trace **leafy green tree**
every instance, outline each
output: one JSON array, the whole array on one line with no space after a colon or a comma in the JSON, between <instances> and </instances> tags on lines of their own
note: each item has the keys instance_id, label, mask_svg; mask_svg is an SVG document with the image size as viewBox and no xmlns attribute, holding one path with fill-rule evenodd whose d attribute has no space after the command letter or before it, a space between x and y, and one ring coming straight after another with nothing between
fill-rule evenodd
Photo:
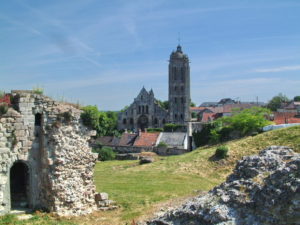
<instances>
[{"instance_id":1,"label":"leafy green tree","mask_svg":"<svg viewBox=\"0 0 300 225\"><path fill-rule=\"evenodd\" d=\"M296 102L300 101L300 96L295 96L294 99L294 101L298 101Z\"/></svg>"},{"instance_id":2,"label":"leafy green tree","mask_svg":"<svg viewBox=\"0 0 300 225\"><path fill-rule=\"evenodd\" d=\"M250 135L254 132L260 132L263 127L272 124L272 122L266 119L272 112L268 109L260 107L253 107L251 108L242 110L238 109L235 109L232 116L228 117L222 117L213 122L216 124L211 132L213 138L215 136L223 140L229 137L228 133L232 132L236 132L236 136L237 135L241 137L243 136ZM216 141L216 137L213 141Z\"/></svg>"},{"instance_id":3,"label":"leafy green tree","mask_svg":"<svg viewBox=\"0 0 300 225\"><path fill-rule=\"evenodd\" d=\"M109 111L107 112L99 111L97 107L98 106L87 106L82 108L83 112L81 115L81 118L84 124L88 127L97 131L97 136L103 136L110 135L119 136L119 132L117 129L117 112L113 112Z\"/></svg>"},{"instance_id":4,"label":"leafy green tree","mask_svg":"<svg viewBox=\"0 0 300 225\"><path fill-rule=\"evenodd\" d=\"M270 110L274 111L278 111L276 110L281 107L282 104L291 101L288 98L288 97L281 93L277 94L279 95L273 97L268 103L267 106Z\"/></svg>"},{"instance_id":5,"label":"leafy green tree","mask_svg":"<svg viewBox=\"0 0 300 225\"><path fill-rule=\"evenodd\" d=\"M116 154L111 147L104 147L100 148L97 148L93 149L94 154L95 153L98 153L98 159L102 161L114 160L116 156Z\"/></svg>"}]
</instances>

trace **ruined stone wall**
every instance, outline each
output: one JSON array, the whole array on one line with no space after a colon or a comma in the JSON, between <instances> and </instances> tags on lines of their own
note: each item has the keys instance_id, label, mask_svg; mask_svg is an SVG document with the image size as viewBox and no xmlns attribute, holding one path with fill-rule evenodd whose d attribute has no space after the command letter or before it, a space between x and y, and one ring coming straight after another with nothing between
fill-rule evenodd
<instances>
[{"instance_id":1,"label":"ruined stone wall","mask_svg":"<svg viewBox=\"0 0 300 225\"><path fill-rule=\"evenodd\" d=\"M27 91L12 91L14 99L13 105L15 109L10 108L8 112L0 117L0 215L8 212L11 208L10 179L10 171L15 162L22 162L28 166L28 203L30 208L42 208L54 211L61 215L78 215L88 213L96 209L96 204L94 199L95 191L95 187L93 183L93 169L97 156L96 154L92 153L87 142L92 133L83 126L80 121L80 111L71 105L58 103L47 97ZM40 123L37 123L37 113L40 117Z\"/></svg>"}]
</instances>

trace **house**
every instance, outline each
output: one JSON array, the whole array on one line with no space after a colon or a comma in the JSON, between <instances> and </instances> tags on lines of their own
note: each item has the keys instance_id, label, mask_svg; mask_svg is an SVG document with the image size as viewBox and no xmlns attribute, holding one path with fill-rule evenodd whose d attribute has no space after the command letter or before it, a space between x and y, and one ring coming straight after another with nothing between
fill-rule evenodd
<instances>
[{"instance_id":1,"label":"house","mask_svg":"<svg viewBox=\"0 0 300 225\"><path fill-rule=\"evenodd\" d=\"M156 146L162 143L166 144L168 147L175 148L184 149L188 149L188 138L187 133L181 132L161 132L157 140L156 145Z\"/></svg>"}]
</instances>

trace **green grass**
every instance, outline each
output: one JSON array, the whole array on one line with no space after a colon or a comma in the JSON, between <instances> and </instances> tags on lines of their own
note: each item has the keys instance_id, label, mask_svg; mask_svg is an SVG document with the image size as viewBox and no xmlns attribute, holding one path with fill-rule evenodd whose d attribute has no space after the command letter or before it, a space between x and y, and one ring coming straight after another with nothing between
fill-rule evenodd
<instances>
[{"instance_id":1,"label":"green grass","mask_svg":"<svg viewBox=\"0 0 300 225\"><path fill-rule=\"evenodd\" d=\"M151 164L140 165L135 161L122 161L98 162L95 169L95 180L98 191L103 191L109 193L111 198L115 200L120 204L122 209L121 216L121 221L129 221L146 213L157 203L184 196L188 196L195 195L196 191L205 191L223 182L232 171L237 160L241 159L245 155L257 154L261 150L271 145L285 145L294 149L295 151L300 152L300 126L268 132L225 143L229 148L229 157L225 160L216 161L211 160L216 151L217 146L208 146L200 148L188 154L177 156L165 157Z\"/></svg>"},{"instance_id":2,"label":"green grass","mask_svg":"<svg viewBox=\"0 0 300 225\"><path fill-rule=\"evenodd\" d=\"M232 141L225 143L229 148L229 155L226 159L217 161L213 160L213 156L218 145L212 146L206 146L189 153L180 156L160 157L156 162L149 164L139 165L137 161L113 161L97 162L94 175L97 191L109 193L111 199L115 200L120 205L120 209L109 212L99 212L83 217L67 219L58 219L50 216L46 220L47 214L39 215L36 220L16 224L69 224L73 222L76 224L103 224L108 225L127 224L131 224L132 220L152 213L157 210L166 202L176 202L176 199L181 199L185 197L197 195L199 192L208 190L217 185L223 182L232 171L236 163L242 156L256 154L261 150L271 145L283 145L288 146L300 153L300 126L267 132L254 136ZM0 220L0 224L5 224L3 217Z\"/></svg>"},{"instance_id":3,"label":"green grass","mask_svg":"<svg viewBox=\"0 0 300 225\"><path fill-rule=\"evenodd\" d=\"M0 224L3 225L26 225L30 224L35 225L71 225L75 224L75 223L66 219L64 219L56 217L51 216L44 213L35 213L37 214L33 214L33 217L27 220L19 220L17 215L10 215L10 214L0 217Z\"/></svg>"}]
</instances>

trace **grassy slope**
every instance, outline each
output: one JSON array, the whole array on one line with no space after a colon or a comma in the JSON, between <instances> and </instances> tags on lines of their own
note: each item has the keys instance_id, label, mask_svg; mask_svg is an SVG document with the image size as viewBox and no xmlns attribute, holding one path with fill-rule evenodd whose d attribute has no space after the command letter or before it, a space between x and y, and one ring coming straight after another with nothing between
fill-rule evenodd
<instances>
[{"instance_id":1,"label":"grassy slope","mask_svg":"<svg viewBox=\"0 0 300 225\"><path fill-rule=\"evenodd\" d=\"M214 186L223 182L228 174L230 174L237 160L241 159L241 156L255 154L259 151L271 145L285 145L294 149L295 151L300 152L300 126L290 128L277 130L238 140L232 141L226 143L230 148L230 156L227 160L217 161L209 160L214 154L216 146L204 147L190 153L179 156L165 157L154 163L146 165L139 165L134 161L126 161L100 162L96 165L95 178L98 191L104 191L109 193L112 199L116 200L122 207L120 214L120 220L123 222L137 217L143 214L148 214L156 203L179 197L195 195L195 190L202 191L209 190Z\"/></svg>"},{"instance_id":2,"label":"grassy slope","mask_svg":"<svg viewBox=\"0 0 300 225\"><path fill-rule=\"evenodd\" d=\"M224 181L226 177L232 170L237 160L241 159L241 156L255 154L259 151L271 145L285 145L294 149L295 151L300 152L300 126L298 126L264 133L256 136L233 141L226 143L230 148L230 157L225 160L217 161L209 160L214 153L216 146L204 147L198 149L190 153L179 156L164 157L154 163L145 165L138 165L138 161L119 161L101 162L97 163L94 173L97 190L109 193L111 199L116 200L121 207L120 209L109 212L97 212L91 215L83 217L65 220L65 222L73 222L79 224L105 224L110 225L125 224L143 215L149 215L159 208L162 203L168 201L176 199L195 195L200 191L204 191L208 190ZM37 220L35 222L32 221L27 224L48 224ZM61 224L63 221L57 222L57 224ZM50 225L54 223L49 221Z\"/></svg>"}]
</instances>

